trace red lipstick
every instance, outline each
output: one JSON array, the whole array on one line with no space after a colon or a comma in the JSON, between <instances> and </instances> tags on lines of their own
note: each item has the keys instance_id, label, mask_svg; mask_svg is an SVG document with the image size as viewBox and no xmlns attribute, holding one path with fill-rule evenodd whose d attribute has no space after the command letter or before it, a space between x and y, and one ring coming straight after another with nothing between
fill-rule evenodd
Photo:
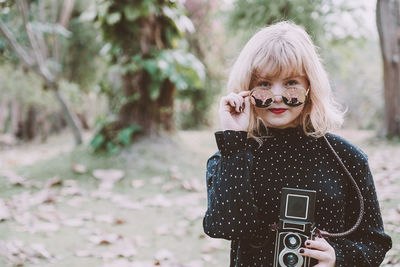
<instances>
[{"instance_id":1,"label":"red lipstick","mask_svg":"<svg viewBox=\"0 0 400 267\"><path fill-rule=\"evenodd\" d=\"M268 109L275 114L280 114L286 111L286 109L280 109L282 108L277 109L273 108L272 109Z\"/></svg>"}]
</instances>

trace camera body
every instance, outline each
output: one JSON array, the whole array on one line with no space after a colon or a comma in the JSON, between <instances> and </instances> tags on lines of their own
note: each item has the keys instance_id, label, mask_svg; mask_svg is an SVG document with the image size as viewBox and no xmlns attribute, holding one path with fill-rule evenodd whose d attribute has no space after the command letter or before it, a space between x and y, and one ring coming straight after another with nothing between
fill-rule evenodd
<instances>
[{"instance_id":1,"label":"camera body","mask_svg":"<svg viewBox=\"0 0 400 267\"><path fill-rule=\"evenodd\" d=\"M276 235L274 261L274 267L306 267L311 266L310 264L316 262L312 259L301 256L298 252L299 248L304 246L304 242L309 239L313 239L313 230L315 226L314 218L316 191L293 188L282 188L280 215Z\"/></svg>"}]
</instances>

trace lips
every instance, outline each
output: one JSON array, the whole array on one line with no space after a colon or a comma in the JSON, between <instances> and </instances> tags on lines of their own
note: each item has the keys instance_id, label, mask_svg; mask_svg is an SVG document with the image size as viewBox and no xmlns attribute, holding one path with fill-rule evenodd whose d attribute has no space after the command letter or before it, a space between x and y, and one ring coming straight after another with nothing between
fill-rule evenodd
<instances>
[{"instance_id":1,"label":"lips","mask_svg":"<svg viewBox=\"0 0 400 267\"><path fill-rule=\"evenodd\" d=\"M286 111L286 109L280 108L273 108L269 109L270 111L276 114L280 114Z\"/></svg>"}]
</instances>

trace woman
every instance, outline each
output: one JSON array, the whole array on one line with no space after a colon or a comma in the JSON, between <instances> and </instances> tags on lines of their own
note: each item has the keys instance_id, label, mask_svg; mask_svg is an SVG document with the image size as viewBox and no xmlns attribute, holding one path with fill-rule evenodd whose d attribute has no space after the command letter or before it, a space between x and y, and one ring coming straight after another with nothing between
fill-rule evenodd
<instances>
[{"instance_id":1,"label":"woman","mask_svg":"<svg viewBox=\"0 0 400 267\"><path fill-rule=\"evenodd\" d=\"M380 210L367 156L363 151L343 138L328 132L342 125L344 113L332 97L328 79L310 37L301 27L289 22L280 22L258 31L244 47L231 70L228 82L228 89L231 93L221 99L219 113L222 129L214 134L219 151L207 160L207 179L208 207L203 222L204 232L211 237L231 240L231 266L273 266L274 258L275 232L270 229L279 220L281 189L285 187L316 190L315 221L317 228L329 232L344 232L353 226L359 216L360 204L355 189L321 137L325 136L355 180L362 194L365 207L361 223L354 232L344 237L327 238L319 237L309 240L297 251L300 255L311 258L319 267L338 266L379 266L392 244L391 239L384 231Z\"/></svg>"}]
</instances>

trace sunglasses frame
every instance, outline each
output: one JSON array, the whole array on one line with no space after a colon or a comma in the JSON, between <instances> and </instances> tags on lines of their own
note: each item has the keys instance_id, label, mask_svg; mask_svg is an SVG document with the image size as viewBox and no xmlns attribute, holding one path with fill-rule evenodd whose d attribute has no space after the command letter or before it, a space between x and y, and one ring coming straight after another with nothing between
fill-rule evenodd
<instances>
[{"instance_id":1,"label":"sunglasses frame","mask_svg":"<svg viewBox=\"0 0 400 267\"><path fill-rule=\"evenodd\" d=\"M310 86L308 86L308 88L306 92L305 93L305 98L304 102L300 102L296 104L288 104L286 100L285 102L283 95L287 90L294 89L299 89L299 87L293 87L293 86L288 88L280 95L273 95L271 92L272 98L272 102L267 105L268 106L263 107L259 107L255 104L252 104L255 106L259 108L266 108L270 106L271 104L275 102L275 96L282 96L283 102L288 106L294 107L299 106L305 103L308 93L310 89ZM266 88L263 86L257 86L250 90L250 92L249 96L252 97L253 92L254 92L258 89L262 88ZM303 89L305 91L304 87L301 87L301 89ZM269 90L267 89L261 89L264 90Z\"/></svg>"}]
</instances>

